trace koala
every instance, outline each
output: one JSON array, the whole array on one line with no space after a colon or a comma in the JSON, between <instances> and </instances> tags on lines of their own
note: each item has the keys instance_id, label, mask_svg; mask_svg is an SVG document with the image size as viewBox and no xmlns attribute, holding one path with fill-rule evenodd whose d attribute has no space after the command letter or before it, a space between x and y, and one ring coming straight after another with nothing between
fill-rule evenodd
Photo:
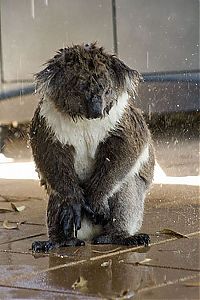
<instances>
[{"instance_id":1,"label":"koala","mask_svg":"<svg viewBox=\"0 0 200 300\"><path fill-rule=\"evenodd\" d=\"M47 220L49 241L35 241L32 245L33 252L48 251L54 248L65 246L83 246L87 240L95 244L144 245L148 245L150 240L148 235L138 233L143 221L144 202L146 194L152 182L154 170L154 152L150 133L140 110L135 107L135 96L141 77L137 71L130 68L114 55L109 54L95 43L76 45L59 50L55 56L48 61L44 69L35 75L36 90L40 97L40 101L32 120L30 131L30 141L34 159L41 184L45 186L48 195Z\"/></svg>"}]
</instances>

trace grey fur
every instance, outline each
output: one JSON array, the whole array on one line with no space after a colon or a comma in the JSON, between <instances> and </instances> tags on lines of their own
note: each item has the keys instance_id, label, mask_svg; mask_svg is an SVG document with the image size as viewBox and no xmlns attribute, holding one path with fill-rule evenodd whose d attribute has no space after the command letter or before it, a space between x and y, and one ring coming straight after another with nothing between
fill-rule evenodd
<instances>
[{"instance_id":1,"label":"grey fur","mask_svg":"<svg viewBox=\"0 0 200 300\"><path fill-rule=\"evenodd\" d=\"M79 234L83 215L90 220L90 224L98 223L101 228L98 236L94 236L93 243L116 243L130 245L148 244L148 235L134 235L141 227L143 216L145 195L152 181L154 165L154 154L150 134L141 113L134 105L134 97L138 83L141 77L137 71L131 69L116 57L108 54L94 44L86 46L78 45L60 50L56 56L47 63L47 67L35 76L38 92L41 97L41 101L34 115L30 132L33 154L41 182L46 188L49 195L48 220L49 242L34 242L33 251L45 251L58 246L80 245L84 243L77 238L77 229ZM84 124L92 137L98 139L91 130L91 123L95 130L105 130L107 119L112 115L116 118L122 97L123 93L130 96L125 106L120 109L119 117L116 121L99 141L92 160L87 176L80 177L76 164L77 156L81 149L76 148L83 144L74 142L64 142L74 138L63 134L68 130L68 125L74 130L78 124ZM91 138L87 142L87 134L83 141L91 146ZM80 135L77 139L83 139L81 126ZM53 120L54 116L60 120ZM98 128L94 127L98 123Z\"/></svg>"}]
</instances>

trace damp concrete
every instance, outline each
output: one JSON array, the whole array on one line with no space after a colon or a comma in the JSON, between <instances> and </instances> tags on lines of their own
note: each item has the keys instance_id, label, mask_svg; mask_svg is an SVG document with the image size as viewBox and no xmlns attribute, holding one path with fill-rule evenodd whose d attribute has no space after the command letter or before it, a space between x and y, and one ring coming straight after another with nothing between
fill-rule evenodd
<instances>
[{"instance_id":1,"label":"damp concrete","mask_svg":"<svg viewBox=\"0 0 200 300\"><path fill-rule=\"evenodd\" d=\"M149 234L151 238L151 243L149 247L127 247L115 245L92 245L88 242L85 247L61 248L46 254L33 255L31 251L31 245L34 240L46 240L46 208L47 202L46 195L35 179L10 179L0 178L0 292L0 299L199 299L200 275L199 238L199 186L189 181L184 177L197 177L197 163L199 158L197 152L197 139L191 142L183 141L174 153L174 144L166 148L163 139L156 148L157 159L166 175L165 180L158 180L153 186L146 199L144 219L141 231ZM11 203L18 207L25 207L22 211L14 211ZM168 175L174 178L174 184L171 179L167 184ZM184 179L181 185L181 174L183 174ZM169 235L169 230L175 231ZM12 229L5 227L18 227ZM175 156L178 150L177 160ZM168 234L165 233L167 228Z\"/></svg>"}]
</instances>

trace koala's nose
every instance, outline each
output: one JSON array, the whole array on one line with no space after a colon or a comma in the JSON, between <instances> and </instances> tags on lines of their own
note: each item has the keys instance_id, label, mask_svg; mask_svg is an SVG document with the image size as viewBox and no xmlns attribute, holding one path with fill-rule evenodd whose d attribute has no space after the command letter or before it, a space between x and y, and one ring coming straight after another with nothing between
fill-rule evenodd
<instances>
[{"instance_id":1,"label":"koala's nose","mask_svg":"<svg viewBox=\"0 0 200 300\"><path fill-rule=\"evenodd\" d=\"M89 113L91 118L97 118L102 116L102 110L103 112L102 105L102 98L100 96L96 96L96 95L91 98L91 101L89 105Z\"/></svg>"}]
</instances>

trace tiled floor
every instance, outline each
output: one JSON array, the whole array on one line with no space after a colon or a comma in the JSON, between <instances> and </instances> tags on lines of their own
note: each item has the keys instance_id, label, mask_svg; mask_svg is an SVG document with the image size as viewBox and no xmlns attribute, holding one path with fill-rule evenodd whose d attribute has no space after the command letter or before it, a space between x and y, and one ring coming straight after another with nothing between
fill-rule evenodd
<instances>
[{"instance_id":1,"label":"tiled floor","mask_svg":"<svg viewBox=\"0 0 200 300\"><path fill-rule=\"evenodd\" d=\"M151 245L147 248L120 247L115 245L99 246L92 246L88 244L84 247L59 249L49 254L41 255L33 255L30 250L31 244L35 239L46 239L45 214L46 201L44 192L36 180L14 179L2 179L0 181L0 208L11 209L11 202L18 206L24 205L25 209L20 212L0 212L0 299L199 299L200 274L199 247L199 187L194 185L177 184L155 184L148 196L146 203L143 227L141 231L151 234ZM187 153L180 147L177 160L172 153L172 148L165 149L164 142L157 145L157 155L164 167L165 172L171 176L180 176L182 167L184 170L183 175L196 176L198 164L198 150L197 141L186 146ZM183 239L156 232L165 228L175 230L187 236ZM19 229L4 229L3 224L4 220L9 220L9 225L15 225L19 221ZM173 160L177 162L177 166L173 168ZM169 162L166 157L172 157ZM188 166L186 174L186 162Z\"/></svg>"}]
</instances>

